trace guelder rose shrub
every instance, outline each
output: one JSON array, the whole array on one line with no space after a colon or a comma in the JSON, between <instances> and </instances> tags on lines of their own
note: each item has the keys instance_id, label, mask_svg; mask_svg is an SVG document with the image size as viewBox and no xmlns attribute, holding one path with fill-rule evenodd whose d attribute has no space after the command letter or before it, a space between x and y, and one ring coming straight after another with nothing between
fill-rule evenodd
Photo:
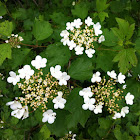
<instances>
[{"instance_id":1,"label":"guelder rose shrub","mask_svg":"<svg viewBox=\"0 0 140 140\"><path fill-rule=\"evenodd\" d=\"M93 1L89 0L83 1L62 0L60 1L56 0L52 1L38 0L28 1L24 0L20 1L14 1L6 0L0 2L0 140L20 140L24 139L29 140L89 140L93 139L98 140L127 140L140 139L140 101L140 68L139 64L140 56L140 40L139 17L139 10L138 1L120 0L116 1L98 0Z\"/></svg>"}]
</instances>

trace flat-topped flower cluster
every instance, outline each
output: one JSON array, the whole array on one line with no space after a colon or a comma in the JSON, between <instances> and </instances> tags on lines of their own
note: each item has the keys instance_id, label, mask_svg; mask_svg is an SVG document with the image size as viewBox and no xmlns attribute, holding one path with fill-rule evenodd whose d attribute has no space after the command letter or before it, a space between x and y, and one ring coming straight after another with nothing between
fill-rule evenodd
<instances>
[{"instance_id":1,"label":"flat-topped flower cluster","mask_svg":"<svg viewBox=\"0 0 140 140\"><path fill-rule=\"evenodd\" d=\"M106 106L110 114L113 114L113 119L122 118L120 117L125 117L125 115L129 113L129 107L127 106L121 106L123 105L121 104L126 105L124 104L131 105L133 104L134 96L129 91L127 94L123 92L126 87L126 85L123 85L121 90L117 86L117 84L124 84L125 82L125 75L124 75L121 73L118 74L118 77L114 70L110 72L108 70L107 75L110 77L104 78L106 77L101 78L101 73L99 72L94 73L91 79L92 84L93 83L95 83L98 85L92 85L86 88L82 89L79 93L80 96L83 96L84 100L84 105L83 103L82 107L84 110L88 110L88 109L94 112L95 114L102 113L103 106Z\"/></svg>"},{"instance_id":2,"label":"flat-topped flower cluster","mask_svg":"<svg viewBox=\"0 0 140 140\"><path fill-rule=\"evenodd\" d=\"M69 91L67 87L67 82L70 78L70 77L66 72L62 72L61 70L61 66L59 65L50 68L50 72L47 73L49 74L44 75L41 68L42 68L46 67L47 59L42 57L38 55L35 59L31 61L31 65L37 69L38 70L33 70L30 65L26 65L21 69L18 70L19 75L12 71L8 73L11 75L7 79L8 83L12 83L14 85L18 85L18 88L22 90L22 92L23 96L19 97L18 97L13 101L7 103L13 111L11 112L11 116L13 116L19 119L23 119L28 118L29 114L28 108L30 111L35 111L36 109L40 107L44 113L43 112L43 117L42 121L44 122L48 121L48 123L53 123L56 117L56 113L52 110L47 108L47 103L51 101L54 103L54 109L62 109L65 107L66 99L64 98L68 93L69 95Z\"/></svg>"},{"instance_id":3,"label":"flat-topped flower cluster","mask_svg":"<svg viewBox=\"0 0 140 140\"><path fill-rule=\"evenodd\" d=\"M63 41L63 45L68 45L70 50L75 50L75 54L78 55L82 55L84 50L85 50L85 52L89 58L92 58L96 48L95 47L95 42L102 43L100 42L105 41L105 37L102 34L101 26L99 22L98 21L95 25L93 22L91 18L89 17L88 16L86 20L85 18L85 23L82 22L80 18L76 19L72 22L67 22L66 25L66 30L63 30L60 34L61 37L64 37L61 40L62 43Z\"/></svg>"}]
</instances>

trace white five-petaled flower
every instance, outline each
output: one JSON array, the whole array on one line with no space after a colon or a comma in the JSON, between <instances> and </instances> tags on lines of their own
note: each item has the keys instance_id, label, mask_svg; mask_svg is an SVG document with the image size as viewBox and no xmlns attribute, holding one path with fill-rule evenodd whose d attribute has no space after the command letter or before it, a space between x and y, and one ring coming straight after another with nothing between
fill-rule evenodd
<instances>
[{"instance_id":1,"label":"white five-petaled flower","mask_svg":"<svg viewBox=\"0 0 140 140\"><path fill-rule=\"evenodd\" d=\"M130 93L129 91L125 97L126 103L127 104L132 105L133 104L134 96L135 95L130 94Z\"/></svg>"},{"instance_id":2,"label":"white five-petaled flower","mask_svg":"<svg viewBox=\"0 0 140 140\"><path fill-rule=\"evenodd\" d=\"M59 82L59 85L67 85L67 82L70 78L69 74L68 76L66 72L62 72L62 75L58 78Z\"/></svg>"},{"instance_id":3,"label":"white five-petaled flower","mask_svg":"<svg viewBox=\"0 0 140 140\"><path fill-rule=\"evenodd\" d=\"M84 99L88 98L93 96L93 94L90 87L86 87L88 88L85 88L81 90L80 90L79 94L81 97L82 95Z\"/></svg>"},{"instance_id":4,"label":"white five-petaled flower","mask_svg":"<svg viewBox=\"0 0 140 140\"><path fill-rule=\"evenodd\" d=\"M92 83L99 82L101 81L100 72L97 71L97 72L93 74L91 81Z\"/></svg>"},{"instance_id":5,"label":"white five-petaled flower","mask_svg":"<svg viewBox=\"0 0 140 140\"><path fill-rule=\"evenodd\" d=\"M57 113L53 112L54 111L50 109L48 110L47 111L43 113L43 117L42 122L48 122L50 124L54 123L54 122L56 118L56 114Z\"/></svg>"},{"instance_id":6,"label":"white five-petaled flower","mask_svg":"<svg viewBox=\"0 0 140 140\"><path fill-rule=\"evenodd\" d=\"M76 47L76 42L75 44L73 40L72 40L67 43L69 47L70 51L71 50Z\"/></svg>"},{"instance_id":7,"label":"white five-petaled flower","mask_svg":"<svg viewBox=\"0 0 140 140\"><path fill-rule=\"evenodd\" d=\"M74 21L74 27L79 28L81 28L79 27L83 24L82 23L80 18L76 19Z\"/></svg>"},{"instance_id":8,"label":"white five-petaled flower","mask_svg":"<svg viewBox=\"0 0 140 140\"><path fill-rule=\"evenodd\" d=\"M22 107L21 103L15 100L13 101L7 102L6 104L8 107L9 105L12 110L21 109Z\"/></svg>"},{"instance_id":9,"label":"white five-petaled flower","mask_svg":"<svg viewBox=\"0 0 140 140\"><path fill-rule=\"evenodd\" d=\"M125 75L122 75L122 73L119 73L117 81L121 84L125 83L124 78L125 80Z\"/></svg>"},{"instance_id":10,"label":"white five-petaled flower","mask_svg":"<svg viewBox=\"0 0 140 140\"><path fill-rule=\"evenodd\" d=\"M105 39L105 38L102 34L99 38L98 43L100 43L106 40Z\"/></svg>"},{"instance_id":11,"label":"white five-petaled flower","mask_svg":"<svg viewBox=\"0 0 140 140\"><path fill-rule=\"evenodd\" d=\"M93 49L88 49L86 50L85 51L85 52L89 58L92 58L94 53L95 53L95 50Z\"/></svg>"},{"instance_id":12,"label":"white five-petaled flower","mask_svg":"<svg viewBox=\"0 0 140 140\"><path fill-rule=\"evenodd\" d=\"M11 71L9 73L10 77L7 78L7 82L9 83L13 83L13 85L16 85L18 81L19 82L20 81L20 77L18 75L17 76L15 72Z\"/></svg>"},{"instance_id":13,"label":"white five-petaled flower","mask_svg":"<svg viewBox=\"0 0 140 140\"><path fill-rule=\"evenodd\" d=\"M117 111L112 118L114 119L121 118L121 113L117 113Z\"/></svg>"},{"instance_id":14,"label":"white five-petaled flower","mask_svg":"<svg viewBox=\"0 0 140 140\"><path fill-rule=\"evenodd\" d=\"M82 108L85 110L90 109L88 110L93 111L95 107L95 105L92 105L95 103L95 99L93 98L85 98L84 101L85 104L82 105Z\"/></svg>"},{"instance_id":15,"label":"white five-petaled flower","mask_svg":"<svg viewBox=\"0 0 140 140\"><path fill-rule=\"evenodd\" d=\"M74 22L69 23L71 22L67 22L66 25L67 27L66 28L67 30L71 30L71 32L74 28L74 24L75 26Z\"/></svg>"},{"instance_id":16,"label":"white five-petaled flower","mask_svg":"<svg viewBox=\"0 0 140 140\"><path fill-rule=\"evenodd\" d=\"M90 26L94 24L92 21L92 17L91 19L88 15L87 19L85 19L85 24L86 22L87 26Z\"/></svg>"},{"instance_id":17,"label":"white five-petaled flower","mask_svg":"<svg viewBox=\"0 0 140 140\"><path fill-rule=\"evenodd\" d=\"M20 108L20 109L13 110L11 113L11 116L13 116L19 119L21 119L21 118L23 115L25 111L25 109L24 108Z\"/></svg>"},{"instance_id":18,"label":"white five-petaled flower","mask_svg":"<svg viewBox=\"0 0 140 140\"><path fill-rule=\"evenodd\" d=\"M118 78L116 77L117 75L113 69L110 73L108 70L107 75L108 75L112 78L114 79Z\"/></svg>"},{"instance_id":19,"label":"white five-petaled flower","mask_svg":"<svg viewBox=\"0 0 140 140\"><path fill-rule=\"evenodd\" d=\"M57 109L59 108L62 109L65 107L66 100L63 98L62 97L63 93L62 92L58 92L58 96L55 98L54 98L52 102L54 103L54 108Z\"/></svg>"},{"instance_id":20,"label":"white five-petaled flower","mask_svg":"<svg viewBox=\"0 0 140 140\"><path fill-rule=\"evenodd\" d=\"M97 36L99 35L102 34L102 30L100 30L101 28L101 26L99 22L97 22L97 23L93 25L96 37Z\"/></svg>"},{"instance_id":21,"label":"white five-petaled flower","mask_svg":"<svg viewBox=\"0 0 140 140\"><path fill-rule=\"evenodd\" d=\"M79 55L83 54L84 47L80 47L78 44L75 48L76 53L75 51L76 55Z\"/></svg>"},{"instance_id":22,"label":"white five-petaled flower","mask_svg":"<svg viewBox=\"0 0 140 140\"><path fill-rule=\"evenodd\" d=\"M37 69L43 68L46 67L47 59L45 58L43 58L39 55L37 55L34 61L33 59L31 62L32 66L33 66Z\"/></svg>"},{"instance_id":23,"label":"white five-petaled flower","mask_svg":"<svg viewBox=\"0 0 140 140\"><path fill-rule=\"evenodd\" d=\"M125 115L129 113L129 108L130 107L126 106L122 108L121 111L121 116L124 117L125 117Z\"/></svg>"},{"instance_id":24,"label":"white five-petaled flower","mask_svg":"<svg viewBox=\"0 0 140 140\"><path fill-rule=\"evenodd\" d=\"M62 45L67 45L69 42L69 37L65 36L65 37L61 39L61 42L64 44Z\"/></svg>"},{"instance_id":25,"label":"white five-petaled flower","mask_svg":"<svg viewBox=\"0 0 140 140\"><path fill-rule=\"evenodd\" d=\"M19 76L21 79L25 78L26 80L30 79L30 77L34 74L34 70L31 69L30 65L25 65L23 68L18 70L19 74Z\"/></svg>"},{"instance_id":26,"label":"white five-petaled flower","mask_svg":"<svg viewBox=\"0 0 140 140\"><path fill-rule=\"evenodd\" d=\"M69 36L69 32L67 30L63 30L60 34L61 37L68 37Z\"/></svg>"},{"instance_id":27,"label":"white five-petaled flower","mask_svg":"<svg viewBox=\"0 0 140 140\"><path fill-rule=\"evenodd\" d=\"M4 17L0 16L0 20L1 19Z\"/></svg>"},{"instance_id":28,"label":"white five-petaled flower","mask_svg":"<svg viewBox=\"0 0 140 140\"><path fill-rule=\"evenodd\" d=\"M57 79L58 79L62 76L62 72L59 70L61 70L61 66L59 65L54 66L56 67L51 67L50 69L51 75Z\"/></svg>"},{"instance_id":29,"label":"white five-petaled flower","mask_svg":"<svg viewBox=\"0 0 140 140\"><path fill-rule=\"evenodd\" d=\"M102 107L103 109L102 103L97 104L99 105L95 105L94 112L95 114L102 113Z\"/></svg>"}]
</instances>

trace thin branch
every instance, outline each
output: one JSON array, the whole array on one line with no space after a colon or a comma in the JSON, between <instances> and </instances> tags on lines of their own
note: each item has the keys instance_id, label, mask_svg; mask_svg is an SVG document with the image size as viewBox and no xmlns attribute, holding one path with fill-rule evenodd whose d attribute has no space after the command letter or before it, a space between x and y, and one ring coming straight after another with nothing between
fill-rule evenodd
<instances>
[{"instance_id":1,"label":"thin branch","mask_svg":"<svg viewBox=\"0 0 140 140\"><path fill-rule=\"evenodd\" d=\"M32 45L20 43L20 45L33 47L34 48L42 47L46 47L48 46L44 46Z\"/></svg>"}]
</instances>

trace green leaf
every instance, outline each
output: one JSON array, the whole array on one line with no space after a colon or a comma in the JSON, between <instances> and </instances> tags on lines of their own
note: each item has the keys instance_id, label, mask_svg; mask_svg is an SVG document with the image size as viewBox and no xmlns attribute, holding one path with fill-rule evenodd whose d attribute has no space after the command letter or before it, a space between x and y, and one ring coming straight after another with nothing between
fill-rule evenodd
<instances>
[{"instance_id":1,"label":"green leaf","mask_svg":"<svg viewBox=\"0 0 140 140\"><path fill-rule=\"evenodd\" d=\"M14 117L12 117L11 120L10 120L12 125L16 125L19 121L20 120Z\"/></svg>"},{"instance_id":2,"label":"green leaf","mask_svg":"<svg viewBox=\"0 0 140 140\"><path fill-rule=\"evenodd\" d=\"M0 66L6 58L12 59L11 58L11 48L10 44L0 44Z\"/></svg>"},{"instance_id":3,"label":"green leaf","mask_svg":"<svg viewBox=\"0 0 140 140\"><path fill-rule=\"evenodd\" d=\"M124 75L131 67L132 66L136 66L137 64L137 58L135 52L136 50L132 48L127 48L129 49L124 49L119 52L114 58L113 61L115 62L119 62L118 65L119 69L120 67L120 73L121 71Z\"/></svg>"},{"instance_id":4,"label":"green leaf","mask_svg":"<svg viewBox=\"0 0 140 140\"><path fill-rule=\"evenodd\" d=\"M93 73L92 71L93 69L92 60L87 57L88 56L83 55L79 57L71 63L71 65L69 69L69 74L71 77L72 78L78 80L87 80L91 78Z\"/></svg>"},{"instance_id":5,"label":"green leaf","mask_svg":"<svg viewBox=\"0 0 140 140\"><path fill-rule=\"evenodd\" d=\"M140 38L137 38L136 42L135 40L135 47L136 51L140 54Z\"/></svg>"},{"instance_id":6,"label":"green leaf","mask_svg":"<svg viewBox=\"0 0 140 140\"><path fill-rule=\"evenodd\" d=\"M44 139L45 139L49 138L51 133L47 127L46 125L43 125L39 133L42 137Z\"/></svg>"},{"instance_id":7,"label":"green leaf","mask_svg":"<svg viewBox=\"0 0 140 140\"><path fill-rule=\"evenodd\" d=\"M120 130L121 127L118 125L117 125L114 130L114 134L117 140L122 140L122 134Z\"/></svg>"},{"instance_id":8,"label":"green leaf","mask_svg":"<svg viewBox=\"0 0 140 140\"><path fill-rule=\"evenodd\" d=\"M132 36L134 32L135 26L135 22L133 25L132 23L129 27L128 32L126 38L126 40L129 40Z\"/></svg>"},{"instance_id":9,"label":"green leaf","mask_svg":"<svg viewBox=\"0 0 140 140\"><path fill-rule=\"evenodd\" d=\"M60 43L54 43L56 44L52 44L47 47L45 51L40 54L42 57L46 57L48 61L47 64L50 66L54 66L58 64L62 66L62 67L66 64L67 64L69 60L71 55L70 52L70 51L67 46L64 46Z\"/></svg>"},{"instance_id":10,"label":"green leaf","mask_svg":"<svg viewBox=\"0 0 140 140\"><path fill-rule=\"evenodd\" d=\"M86 18L88 15L89 6L87 4L83 3L79 3L75 5L74 9L71 10L71 11L73 15L78 17L82 19Z\"/></svg>"},{"instance_id":11,"label":"green leaf","mask_svg":"<svg viewBox=\"0 0 140 140\"><path fill-rule=\"evenodd\" d=\"M108 8L108 6L111 4L107 4L107 0L96 0L96 8L98 12L101 12Z\"/></svg>"},{"instance_id":12,"label":"green leaf","mask_svg":"<svg viewBox=\"0 0 140 140\"><path fill-rule=\"evenodd\" d=\"M99 12L101 13L98 13L99 18L102 23L104 21L107 16L108 18L108 13L104 12Z\"/></svg>"},{"instance_id":13,"label":"green leaf","mask_svg":"<svg viewBox=\"0 0 140 140\"><path fill-rule=\"evenodd\" d=\"M107 129L109 129L112 123L112 121L108 118L98 118L98 122L100 126L100 128Z\"/></svg>"},{"instance_id":14,"label":"green leaf","mask_svg":"<svg viewBox=\"0 0 140 140\"><path fill-rule=\"evenodd\" d=\"M116 39L116 37L112 31L112 30L109 31L108 29L104 29L103 33L105 37L105 41L102 43L106 46L113 46L117 45L118 39L117 37Z\"/></svg>"},{"instance_id":15,"label":"green leaf","mask_svg":"<svg viewBox=\"0 0 140 140\"><path fill-rule=\"evenodd\" d=\"M22 8L18 8L20 9L17 9L17 12L16 10L13 14L12 12L12 17L15 19L21 20L25 20L27 18L27 14L28 14L26 9Z\"/></svg>"},{"instance_id":16,"label":"green leaf","mask_svg":"<svg viewBox=\"0 0 140 140\"><path fill-rule=\"evenodd\" d=\"M115 35L120 39L118 40L122 40L123 41L125 37L122 31L119 29L115 27L110 29L113 31L114 35ZM122 43L122 45L123 45L123 44Z\"/></svg>"},{"instance_id":17,"label":"green leaf","mask_svg":"<svg viewBox=\"0 0 140 140\"><path fill-rule=\"evenodd\" d=\"M9 36L10 36L13 30L13 26L12 22L10 22L6 20L5 21L0 23L0 35Z\"/></svg>"},{"instance_id":18,"label":"green leaf","mask_svg":"<svg viewBox=\"0 0 140 140\"><path fill-rule=\"evenodd\" d=\"M78 125L76 124L79 123L84 127L86 122L87 122L87 118L88 119L91 112L90 111L86 111L82 109L83 102L84 102L82 97L80 97L79 92L82 89L78 88L74 88L76 89L73 89L68 98L67 101L65 108L67 110L71 112L71 114L67 116L66 120L68 125L68 127L67 125L68 129L74 128Z\"/></svg>"},{"instance_id":19,"label":"green leaf","mask_svg":"<svg viewBox=\"0 0 140 140\"><path fill-rule=\"evenodd\" d=\"M50 23L47 21L45 21L35 20L33 27L33 33L34 37L38 40L43 40L49 37L53 32L53 30Z\"/></svg>"},{"instance_id":20,"label":"green leaf","mask_svg":"<svg viewBox=\"0 0 140 140\"><path fill-rule=\"evenodd\" d=\"M4 16L7 12L4 4L0 2L0 16Z\"/></svg>"},{"instance_id":21,"label":"green leaf","mask_svg":"<svg viewBox=\"0 0 140 140\"><path fill-rule=\"evenodd\" d=\"M123 10L124 7L122 3L123 2L117 1L112 1L110 7L112 12L117 13L123 11L124 9Z\"/></svg>"},{"instance_id":22,"label":"green leaf","mask_svg":"<svg viewBox=\"0 0 140 140\"><path fill-rule=\"evenodd\" d=\"M134 134L138 136L140 131L139 128L139 126L131 126L129 127L130 129Z\"/></svg>"}]
</instances>

